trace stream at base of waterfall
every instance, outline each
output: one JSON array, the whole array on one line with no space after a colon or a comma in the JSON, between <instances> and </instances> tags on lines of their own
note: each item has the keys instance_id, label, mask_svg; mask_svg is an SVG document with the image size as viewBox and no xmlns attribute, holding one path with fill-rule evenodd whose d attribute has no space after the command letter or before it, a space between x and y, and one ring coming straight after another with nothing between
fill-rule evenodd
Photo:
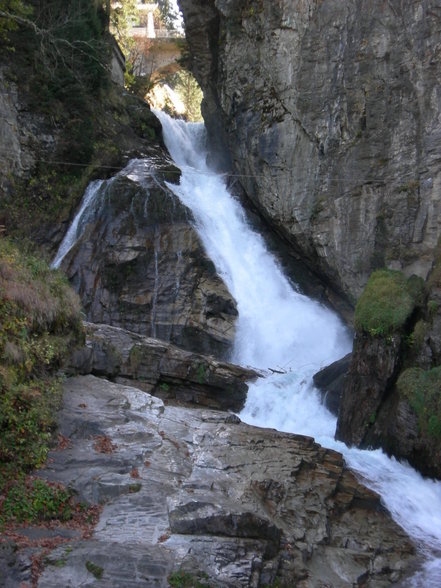
<instances>
[{"instance_id":1,"label":"stream at base of waterfall","mask_svg":"<svg viewBox=\"0 0 441 588\"><path fill-rule=\"evenodd\" d=\"M441 482L425 479L409 466L385 455L381 450L370 451L351 448L334 440L336 419L324 406L311 380L315 372L346 354L351 348L351 335L334 313L299 293L283 274L275 259L267 250L261 237L250 228L240 205L228 191L223 176L212 171L206 163L205 132L203 125L175 120L158 111L163 128L165 143L182 174L179 186L170 184L170 188L193 213L197 230L209 255L236 301L239 313L233 361L265 370L272 368L286 373L273 373L250 385L247 402L239 417L247 423L288 432L312 436L323 446L340 451L348 464L366 485L380 494L385 505L395 520L405 529L425 558L425 566L409 582L408 586L426 588L441 586Z\"/></svg>"}]
</instances>

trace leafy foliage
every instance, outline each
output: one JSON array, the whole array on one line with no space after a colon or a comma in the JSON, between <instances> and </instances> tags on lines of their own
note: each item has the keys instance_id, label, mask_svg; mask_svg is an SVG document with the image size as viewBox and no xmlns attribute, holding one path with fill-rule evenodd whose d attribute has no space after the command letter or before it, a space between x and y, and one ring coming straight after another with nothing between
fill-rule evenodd
<instances>
[{"instance_id":1,"label":"leafy foliage","mask_svg":"<svg viewBox=\"0 0 441 588\"><path fill-rule=\"evenodd\" d=\"M134 45L134 39L129 35L131 24L137 20L138 10L137 8L138 0L123 0L114 4L111 10L110 17L110 28L122 50L127 57L133 49Z\"/></svg>"},{"instance_id":2,"label":"leafy foliage","mask_svg":"<svg viewBox=\"0 0 441 588\"><path fill-rule=\"evenodd\" d=\"M28 18L32 13L32 8L26 3L21 0L0 0L0 39L4 40L4 41L8 39L8 34L18 28L20 22L16 19Z\"/></svg>"},{"instance_id":3,"label":"leafy foliage","mask_svg":"<svg viewBox=\"0 0 441 588\"><path fill-rule=\"evenodd\" d=\"M69 492L57 484L47 482L37 478L28 477L8 484L4 491L4 498L0 507L0 525L13 521L17 523L30 522L35 522L44 520L57 519L66 520L70 518L72 513L71 496Z\"/></svg>"},{"instance_id":4,"label":"leafy foliage","mask_svg":"<svg viewBox=\"0 0 441 588\"><path fill-rule=\"evenodd\" d=\"M158 0L158 7L160 11L162 19L166 27L170 30L176 30L176 24L179 19L178 13L175 9L173 2L170 0Z\"/></svg>"},{"instance_id":5,"label":"leafy foliage","mask_svg":"<svg viewBox=\"0 0 441 588\"><path fill-rule=\"evenodd\" d=\"M8 240L1 238L0 244L0 361L0 482L5 483L6 479L43 464L46 458L52 431L54 427L54 415L60 400L60 389L58 381L53 374L60 367L69 348L82 338L82 326L78 299L61 273L50 269L46 263L32 255L22 253Z\"/></svg>"},{"instance_id":6,"label":"leafy foliage","mask_svg":"<svg viewBox=\"0 0 441 588\"><path fill-rule=\"evenodd\" d=\"M202 121L201 108L201 104L203 95L200 87L193 75L186 70L181 70L175 74L172 84L173 89L177 92L183 103L185 108L185 118L191 122L198 122Z\"/></svg>"},{"instance_id":7,"label":"leafy foliage","mask_svg":"<svg viewBox=\"0 0 441 588\"><path fill-rule=\"evenodd\" d=\"M363 331L373 336L387 336L402 328L411 314L415 306L422 297L423 289L423 281L413 277L407 280L401 272L383 269L372 273L366 286L356 305L355 314L355 326L358 331Z\"/></svg>"},{"instance_id":8,"label":"leafy foliage","mask_svg":"<svg viewBox=\"0 0 441 588\"><path fill-rule=\"evenodd\" d=\"M36 65L43 68L60 91L69 92L72 81L88 86L89 91L98 88L107 77L108 61L103 40L103 34L106 23L106 15L100 4L90 0L53 0L49 3L30 0L24 2L17 0L0 0L0 25L12 32L20 28L20 35L9 36L15 47L25 43L32 52ZM6 7L2 11L2 4Z\"/></svg>"},{"instance_id":9,"label":"leafy foliage","mask_svg":"<svg viewBox=\"0 0 441 588\"><path fill-rule=\"evenodd\" d=\"M420 431L424 434L441 440L441 365L430 370L424 370L420 368L410 368L402 372L397 382L397 387L400 393L406 397L415 413L418 417Z\"/></svg>"},{"instance_id":10,"label":"leafy foliage","mask_svg":"<svg viewBox=\"0 0 441 588\"><path fill-rule=\"evenodd\" d=\"M123 95L120 88L111 83L108 62L110 48L106 26L107 15L99 0L53 0L49 3L27 0L35 6L31 17L26 18L28 25L20 24L20 29L10 35L15 48L13 59L4 60L5 76L18 87L21 102L28 105L32 114L37 114L35 134L50 137L48 142L37 142L32 154L36 161L31 177L10 176L6 181L8 188L0 200L0 224L4 224L9 233L18 237L44 235L46 226L68 218L91 180L111 174L122 166L124 154L132 148L137 138L155 140L158 123L145 104L141 104L134 96Z\"/></svg>"},{"instance_id":11,"label":"leafy foliage","mask_svg":"<svg viewBox=\"0 0 441 588\"><path fill-rule=\"evenodd\" d=\"M36 133L42 132L56 135L56 152L41 154L35 151L37 162L30 181L10 177L11 189L1 203L3 222L9 227L26 223L32 224L32 218L45 222L48 216L53 221L60 212L66 213L64 207L79 196L76 191L77 179L94 157L96 138L94 112L96 100L109 86L109 47L105 35L105 17L100 5L92 0L53 0L49 3L35 0L26 0L33 10L24 17L15 10L13 23L18 30L9 36L14 48L14 61L7 75L20 82L21 99L32 104L32 109L47 119L44 129L36 129ZM45 159L54 160L52 165ZM79 186L80 193L85 186Z\"/></svg>"}]
</instances>

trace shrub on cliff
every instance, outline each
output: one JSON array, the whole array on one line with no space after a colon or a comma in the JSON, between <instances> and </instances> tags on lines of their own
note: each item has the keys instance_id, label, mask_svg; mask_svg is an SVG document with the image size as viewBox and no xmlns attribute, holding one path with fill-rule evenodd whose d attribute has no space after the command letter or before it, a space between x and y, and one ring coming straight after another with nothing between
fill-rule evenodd
<instances>
[{"instance_id":1,"label":"shrub on cliff","mask_svg":"<svg viewBox=\"0 0 441 588\"><path fill-rule=\"evenodd\" d=\"M19 4L14 0L0 0L0 71L6 100L27 116L19 116L20 129L16 131L17 142L23 141L24 161L34 162L31 169L10 173L9 167L0 170L0 224L4 225L9 235L34 239L45 246L53 246L54 226L70 218L90 180L112 175L124 165L128 158L147 152L151 144L157 146L161 136L161 126L146 104L111 82L110 58L112 54L112 45L107 31L105 2L92 0L55 0L51 2L25 1L32 9L27 17L21 17L17 8L8 11L14 18L2 16L2 7ZM13 23L6 37L1 35L1 24Z\"/></svg>"},{"instance_id":2,"label":"shrub on cliff","mask_svg":"<svg viewBox=\"0 0 441 588\"><path fill-rule=\"evenodd\" d=\"M53 417L60 398L58 383L54 375L61 365L69 349L82 339L82 326L78 299L61 273L51 270L46 263L33 256L22 253L8 240L0 237L0 466L0 489L7 479L42 464L45 460L54 423Z\"/></svg>"},{"instance_id":3,"label":"shrub on cliff","mask_svg":"<svg viewBox=\"0 0 441 588\"><path fill-rule=\"evenodd\" d=\"M399 271L381 269L372 273L366 286L356 305L355 314L355 326L358 331L367 333L373 336L387 336L403 327L422 297L424 289L423 281L413 276L408 279Z\"/></svg>"}]
</instances>

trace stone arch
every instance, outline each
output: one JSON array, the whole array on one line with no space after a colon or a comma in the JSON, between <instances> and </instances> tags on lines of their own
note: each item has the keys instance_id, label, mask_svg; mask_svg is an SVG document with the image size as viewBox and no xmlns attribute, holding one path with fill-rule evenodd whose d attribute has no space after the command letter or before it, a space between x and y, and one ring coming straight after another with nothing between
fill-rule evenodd
<instances>
[{"instance_id":1,"label":"stone arch","mask_svg":"<svg viewBox=\"0 0 441 588\"><path fill-rule=\"evenodd\" d=\"M182 52L186 42L180 38L135 38L136 43L137 53L134 63L134 73L139 76L148 76L153 82L163 77L169 73L174 73L181 68L177 60L182 56Z\"/></svg>"}]
</instances>

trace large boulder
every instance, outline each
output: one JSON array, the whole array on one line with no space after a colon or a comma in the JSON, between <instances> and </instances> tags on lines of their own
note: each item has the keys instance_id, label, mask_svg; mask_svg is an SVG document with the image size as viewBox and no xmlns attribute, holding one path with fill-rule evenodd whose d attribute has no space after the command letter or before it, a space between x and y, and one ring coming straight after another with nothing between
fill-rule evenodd
<instances>
[{"instance_id":1,"label":"large boulder","mask_svg":"<svg viewBox=\"0 0 441 588\"><path fill-rule=\"evenodd\" d=\"M351 361L351 352L345 356L322 369L313 376L313 382L320 392L322 396L324 405L335 415L338 415L342 392Z\"/></svg>"},{"instance_id":2,"label":"large boulder","mask_svg":"<svg viewBox=\"0 0 441 588\"><path fill-rule=\"evenodd\" d=\"M236 304L204 250L200 240L192 225L192 214L165 184L165 179L179 182L179 170L161 160L151 158L132 162L127 168L110 180L88 187L94 193L78 224L76 242L63 259L62 266L82 300L89 321L119 326L144 335L162 339L194 351L227 357L231 351L235 333Z\"/></svg>"},{"instance_id":3,"label":"large boulder","mask_svg":"<svg viewBox=\"0 0 441 588\"><path fill-rule=\"evenodd\" d=\"M366 439L369 428L373 426L387 394L393 389L398 373L401 359L402 337L398 334L391 336L387 341L381 337L372 337L363 333L358 333L355 339L350 368L346 378L342 381L341 397L338 415L336 438L343 441L347 444L362 447L368 446Z\"/></svg>"}]
</instances>

